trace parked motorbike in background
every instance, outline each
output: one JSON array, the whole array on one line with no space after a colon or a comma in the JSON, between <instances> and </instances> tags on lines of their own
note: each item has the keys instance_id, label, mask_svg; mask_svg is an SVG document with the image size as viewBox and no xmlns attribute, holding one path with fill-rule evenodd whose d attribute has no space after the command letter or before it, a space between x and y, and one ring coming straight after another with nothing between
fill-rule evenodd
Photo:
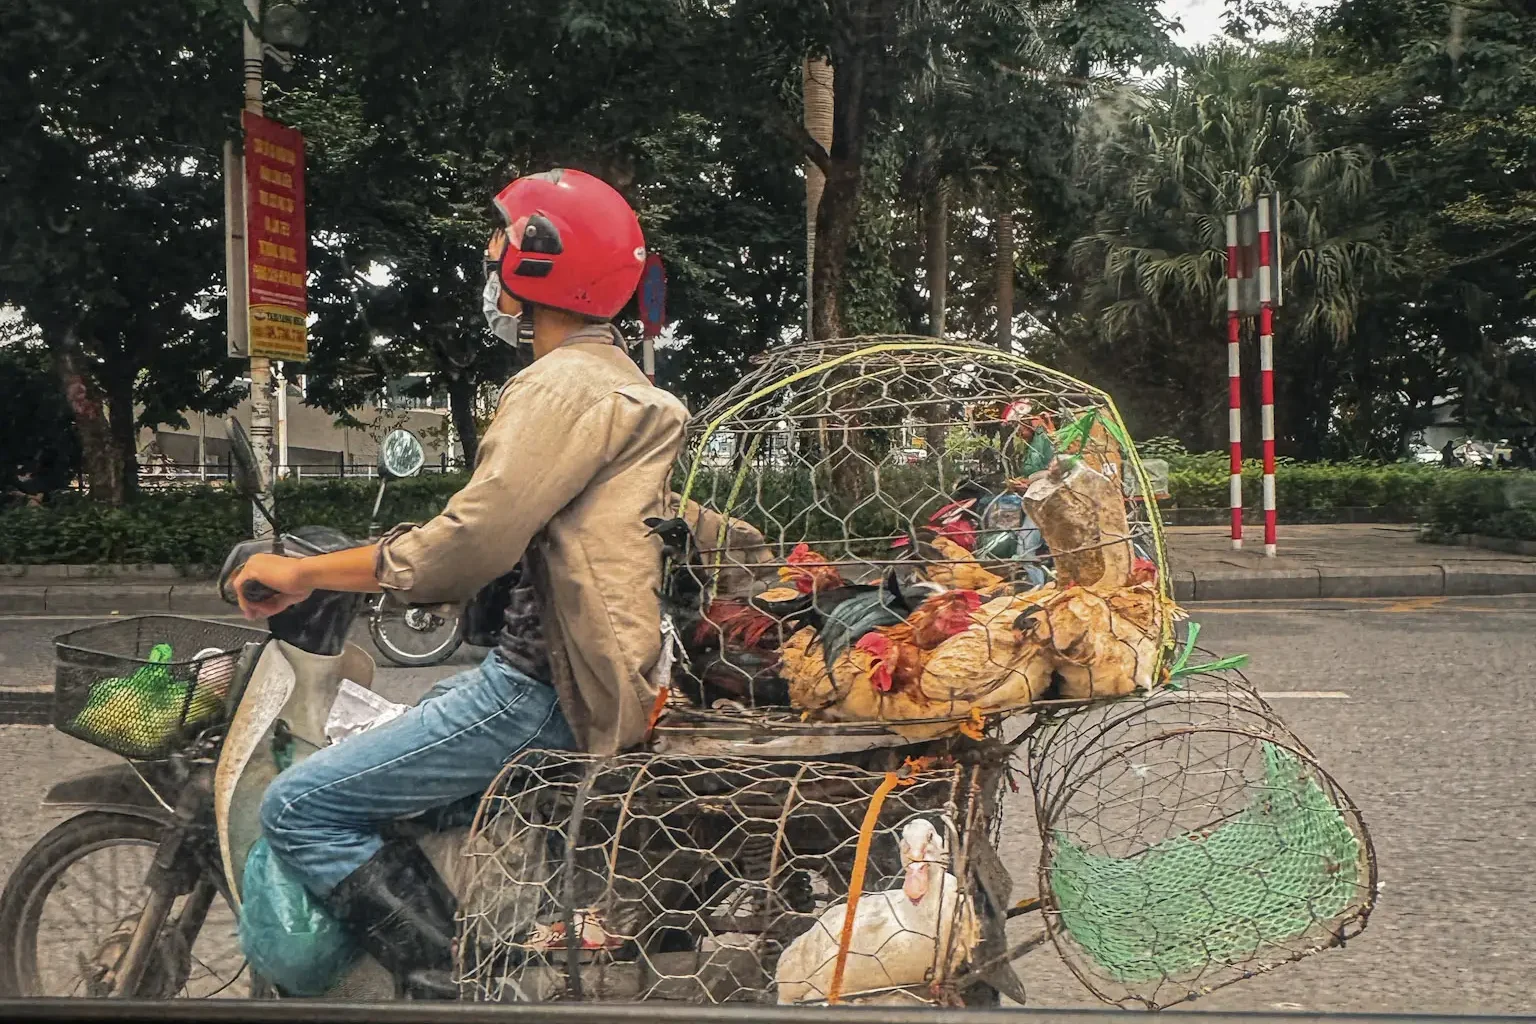
<instances>
[{"instance_id":1,"label":"parked motorbike in background","mask_svg":"<svg viewBox=\"0 0 1536 1024\"><path fill-rule=\"evenodd\" d=\"M484 587L466 604L412 605L385 591L368 599L368 630L377 650L392 663L404 667L427 667L445 662L465 642L477 647L493 647L516 576L515 571ZM410 433L398 430L385 439L379 462L380 485L370 525L369 540L375 540L381 535L380 509L387 482L419 474L424 460L410 456L408 446L392 453L388 449L389 437Z\"/></svg>"}]
</instances>

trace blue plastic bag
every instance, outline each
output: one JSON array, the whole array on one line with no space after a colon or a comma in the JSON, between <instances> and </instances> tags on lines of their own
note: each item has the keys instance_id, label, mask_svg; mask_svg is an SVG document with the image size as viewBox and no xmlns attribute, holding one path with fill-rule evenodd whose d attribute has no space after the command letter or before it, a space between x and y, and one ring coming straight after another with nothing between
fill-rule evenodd
<instances>
[{"instance_id":1,"label":"blue plastic bag","mask_svg":"<svg viewBox=\"0 0 1536 1024\"><path fill-rule=\"evenodd\" d=\"M272 854L264 837L253 845L247 857L243 881L243 896L238 931L242 950L253 971L277 986L284 994L301 997L322 995L333 987L358 956L359 948L343 927Z\"/></svg>"}]
</instances>

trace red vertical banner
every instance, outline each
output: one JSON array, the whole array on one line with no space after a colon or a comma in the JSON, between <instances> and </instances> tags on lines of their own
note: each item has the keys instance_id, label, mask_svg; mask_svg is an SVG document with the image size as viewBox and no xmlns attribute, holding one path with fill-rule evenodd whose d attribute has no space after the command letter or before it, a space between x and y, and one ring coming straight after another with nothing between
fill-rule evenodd
<instances>
[{"instance_id":1,"label":"red vertical banner","mask_svg":"<svg viewBox=\"0 0 1536 1024\"><path fill-rule=\"evenodd\" d=\"M244 155L249 335L249 355L302 363L307 359L307 238L304 202L304 154L302 133L249 111L241 113L245 137Z\"/></svg>"}]
</instances>

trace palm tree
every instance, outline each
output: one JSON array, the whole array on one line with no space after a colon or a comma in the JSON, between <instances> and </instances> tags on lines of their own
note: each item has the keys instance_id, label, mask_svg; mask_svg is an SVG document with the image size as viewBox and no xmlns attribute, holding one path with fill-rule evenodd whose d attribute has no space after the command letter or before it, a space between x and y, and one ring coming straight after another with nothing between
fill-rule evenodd
<instances>
[{"instance_id":1,"label":"palm tree","mask_svg":"<svg viewBox=\"0 0 1536 1024\"><path fill-rule=\"evenodd\" d=\"M1372 282L1394 273L1395 262L1384 241L1384 218L1372 201L1373 157L1360 146L1328 146L1304 94L1270 74L1259 56L1226 46L1197 49L1149 89L1122 89L1102 97L1085 120L1081 138L1083 182L1095 209L1089 232L1073 242L1070 255L1083 281L1084 359L1129 398L1130 410L1197 445L1214 446L1224 434L1225 386L1225 218L1261 193L1281 192L1286 304L1277 321L1280 380L1291 399L1288 409L1277 402L1285 439L1315 441L1326 433L1343 348L1354 330L1363 295Z\"/></svg>"},{"instance_id":2,"label":"palm tree","mask_svg":"<svg viewBox=\"0 0 1536 1024\"><path fill-rule=\"evenodd\" d=\"M834 73L831 65L824 57L806 57L802 67L804 122L807 132L829 152L833 141ZM825 183L825 175L813 161L805 160L806 197L806 338L810 337L814 306L812 285L815 247L817 210Z\"/></svg>"}]
</instances>

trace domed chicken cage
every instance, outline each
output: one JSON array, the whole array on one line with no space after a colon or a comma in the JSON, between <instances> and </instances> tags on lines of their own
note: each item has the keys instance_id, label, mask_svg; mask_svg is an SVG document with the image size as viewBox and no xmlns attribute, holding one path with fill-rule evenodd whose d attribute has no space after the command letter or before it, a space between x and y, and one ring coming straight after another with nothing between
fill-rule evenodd
<instances>
[{"instance_id":1,"label":"domed chicken cage","mask_svg":"<svg viewBox=\"0 0 1536 1024\"><path fill-rule=\"evenodd\" d=\"M687 529L665 534L672 562L663 595L688 657L673 673L694 708L772 726L798 721L877 723L910 741L938 737L1051 700L1079 701L1150 689L1175 616L1152 485L1110 396L1080 381L991 347L888 336L781 349L693 419L689 451L676 479ZM919 636L868 634L865 628L896 626L923 606Z\"/></svg>"},{"instance_id":2,"label":"domed chicken cage","mask_svg":"<svg viewBox=\"0 0 1536 1024\"><path fill-rule=\"evenodd\" d=\"M1140 860L1184 864L1167 846L1231 832L1240 797L1284 789L1337 813L1332 849L1343 858L1345 832L1355 840L1350 902L1308 889L1319 922L1364 922L1375 874L1366 836L1347 800L1251 690L1217 684L1174 647L1176 619L1153 484L1111 399L1088 384L989 347L931 339L884 337L781 348L692 420L688 450L674 477L675 518L651 522L664 547L662 688L645 749L610 758L539 751L515 759L484 798L464 859L460 980L469 999L990 1005L1027 996L1011 962L1050 941L1095 994L1122 1004L1160 1006L1276 957L1266 934L1243 956L1231 920L1208 918L1225 945L1194 966L1135 933ZM998 853L1003 821L1027 766L1044 843L1040 899L1022 901ZM1206 769L1168 753L1149 761L1152 778L1119 767L1133 752L1201 748L1220 741L1232 781L1201 798ZM1174 873L1173 896L1189 901L1264 872L1253 857L1205 876ZM1046 931L1010 945L1006 923L1033 908L1045 910ZM1277 940L1289 953L1328 941L1321 925Z\"/></svg>"}]
</instances>

